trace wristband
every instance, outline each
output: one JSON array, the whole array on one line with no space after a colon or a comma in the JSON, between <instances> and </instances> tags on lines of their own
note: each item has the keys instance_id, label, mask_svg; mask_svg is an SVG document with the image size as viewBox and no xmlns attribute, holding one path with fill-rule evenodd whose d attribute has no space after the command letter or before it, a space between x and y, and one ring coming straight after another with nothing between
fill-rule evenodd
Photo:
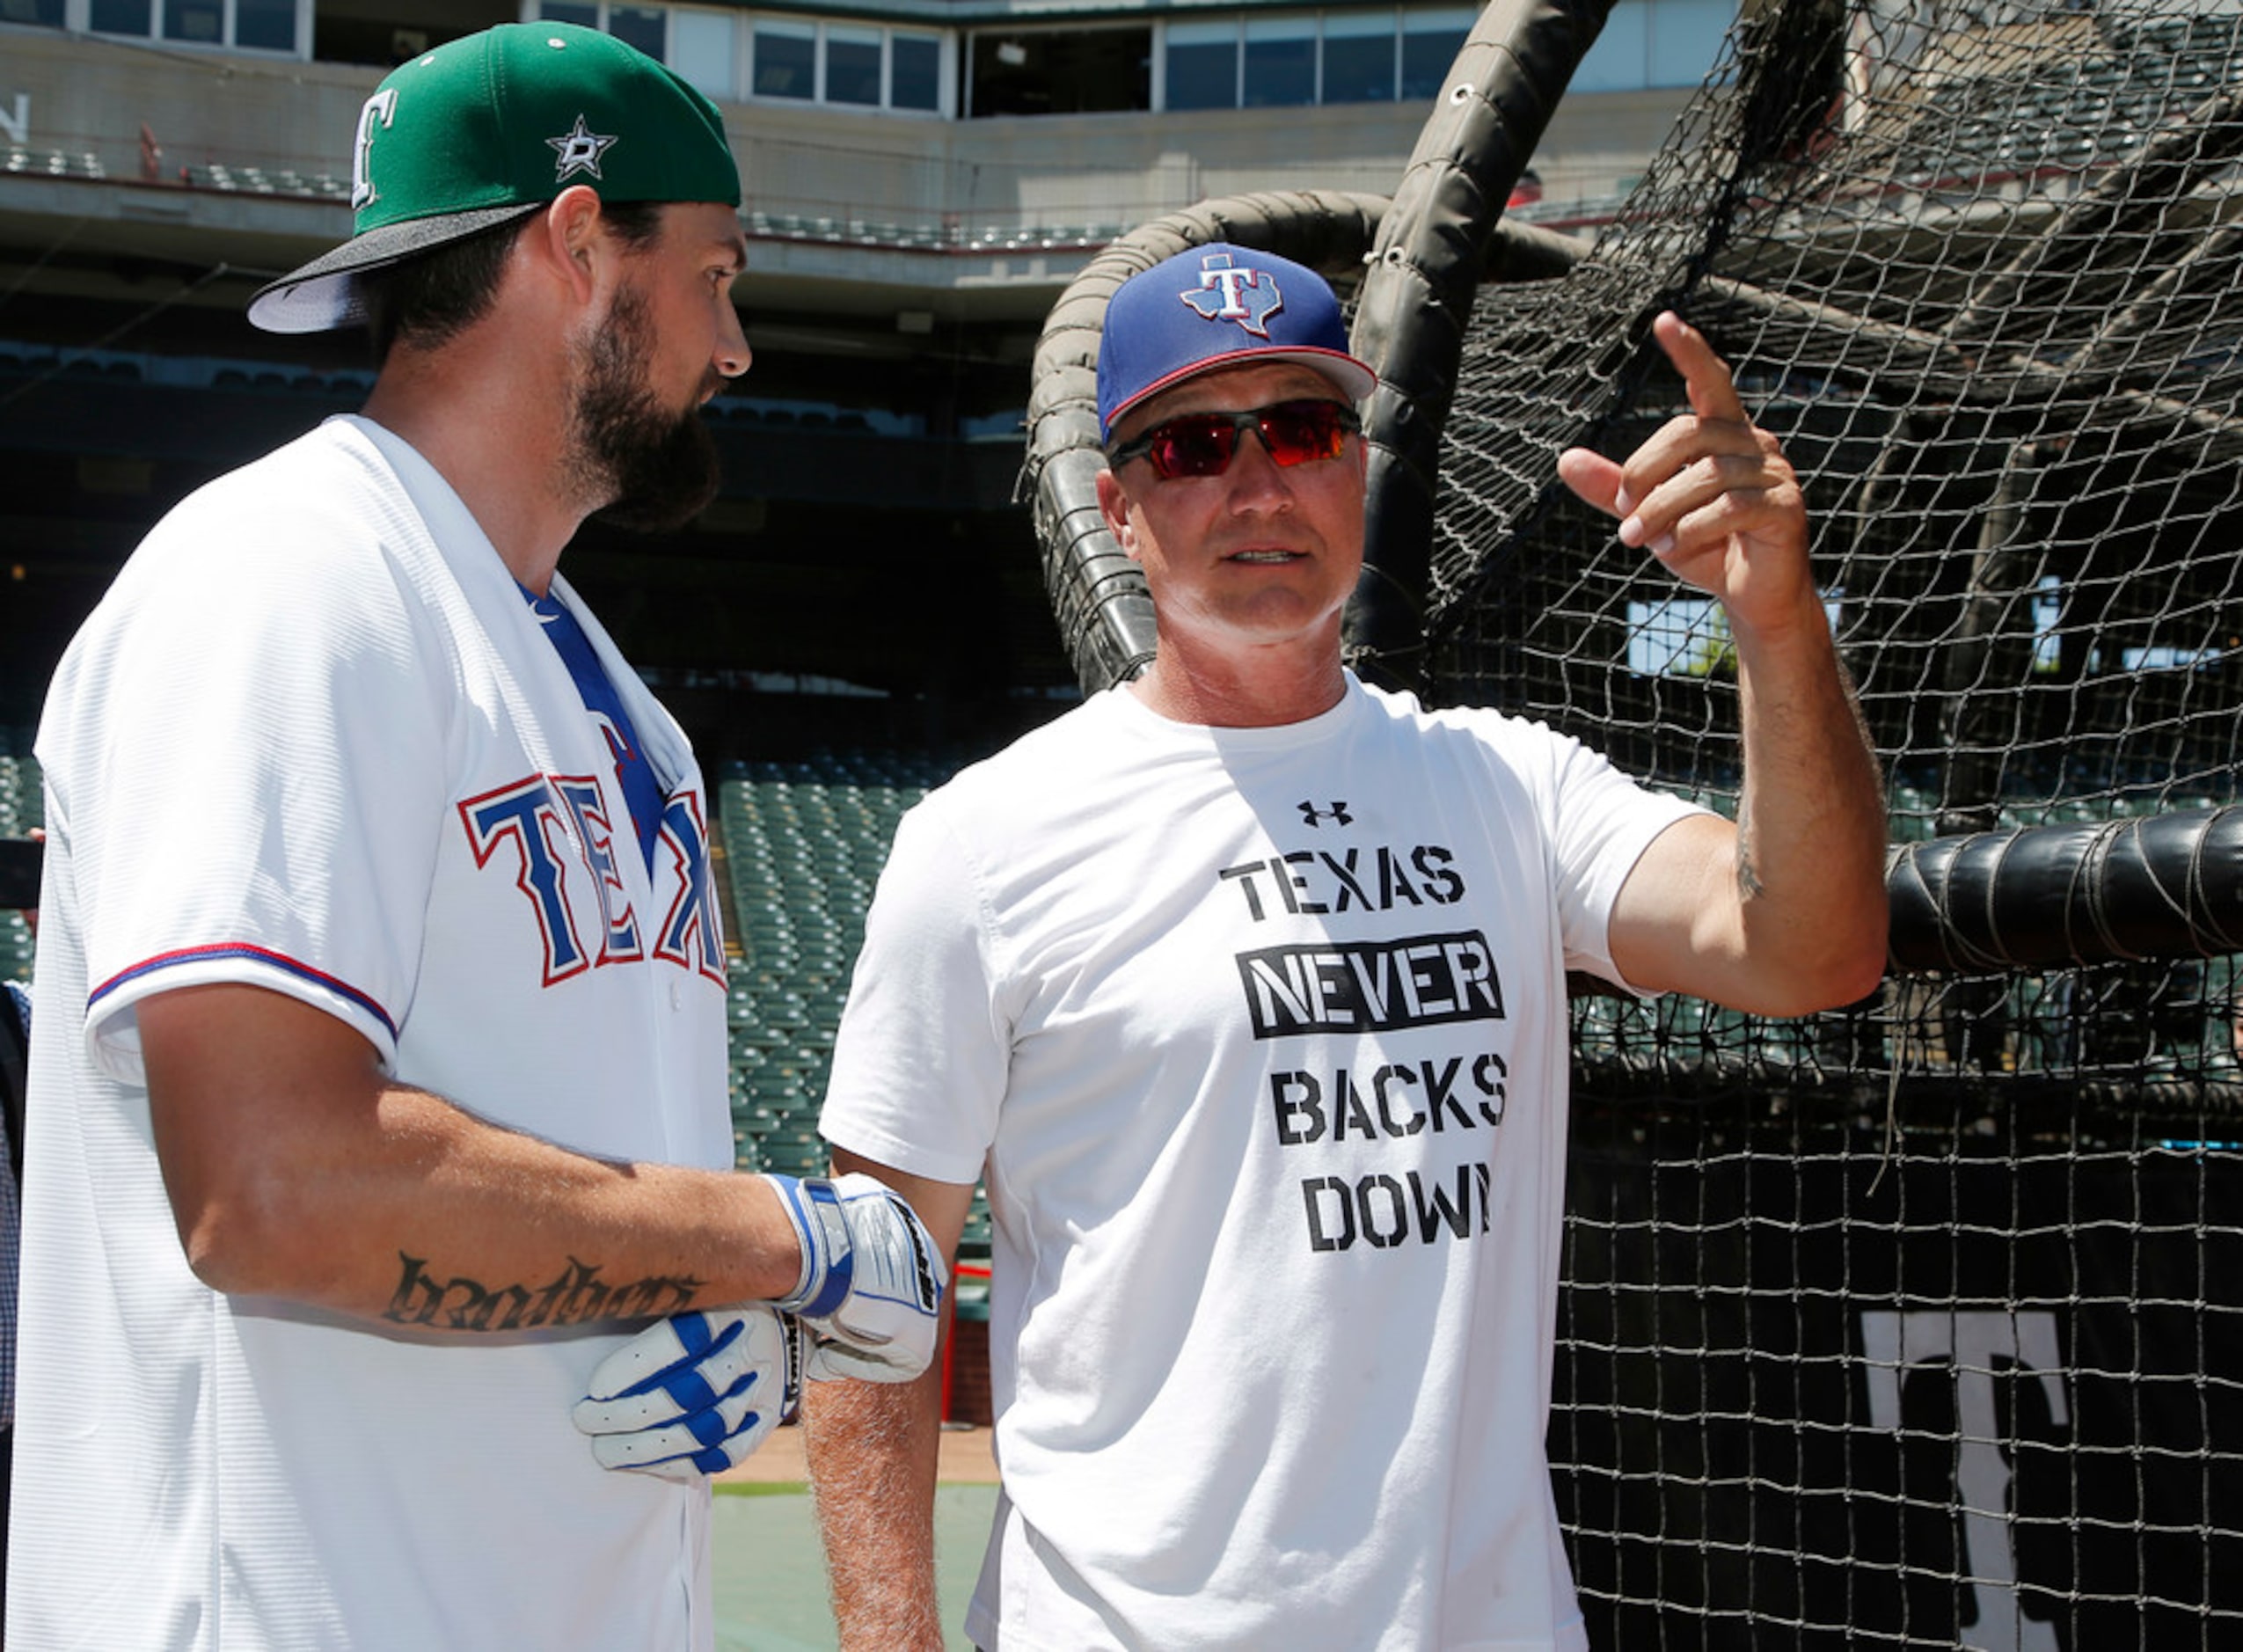
<instances>
[{"instance_id":1,"label":"wristband","mask_svg":"<svg viewBox=\"0 0 2243 1652\"><path fill-rule=\"evenodd\" d=\"M853 1247L837 1191L829 1179L765 1175L780 1195L781 1203L795 1230L803 1261L796 1288L776 1304L781 1309L813 1319L828 1318L847 1300L853 1287Z\"/></svg>"}]
</instances>

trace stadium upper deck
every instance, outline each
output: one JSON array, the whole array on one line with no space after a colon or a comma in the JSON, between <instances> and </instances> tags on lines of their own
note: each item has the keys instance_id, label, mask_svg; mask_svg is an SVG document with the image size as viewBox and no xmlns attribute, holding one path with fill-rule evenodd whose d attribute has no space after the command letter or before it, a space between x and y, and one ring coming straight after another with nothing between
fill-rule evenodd
<instances>
[{"instance_id":1,"label":"stadium upper deck","mask_svg":"<svg viewBox=\"0 0 2243 1652\"><path fill-rule=\"evenodd\" d=\"M1272 187L1392 192L1473 11L1421 4L1331 9L1271 0L1188 6L997 0L781 0L774 5L624 5L600 0L0 0L0 471L9 601L0 604L0 710L27 719L55 653L140 534L179 493L353 399L367 364L356 335L274 341L240 319L253 288L348 233L348 137L362 99L395 61L497 20L541 16L606 27L662 57L719 100L748 179L750 269L736 289L756 366L722 405L728 493L692 530L654 543L584 537L571 567L638 661L660 668L780 670L954 700L1042 690L1071 679L1042 605L1026 513L1011 497L1034 340L1050 303L1095 250L1126 228L1204 199ZM1594 217L1641 167L1715 52L1735 0L1621 0L1538 159L1541 199L1517 208L1559 222Z\"/></svg>"}]
</instances>

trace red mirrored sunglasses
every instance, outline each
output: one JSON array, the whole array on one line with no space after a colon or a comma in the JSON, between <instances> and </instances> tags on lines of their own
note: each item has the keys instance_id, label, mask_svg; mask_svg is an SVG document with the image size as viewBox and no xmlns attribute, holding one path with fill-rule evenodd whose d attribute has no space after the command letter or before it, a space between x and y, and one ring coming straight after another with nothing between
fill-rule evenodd
<instances>
[{"instance_id":1,"label":"red mirrored sunglasses","mask_svg":"<svg viewBox=\"0 0 2243 1652\"><path fill-rule=\"evenodd\" d=\"M1361 419L1348 404L1326 399L1310 398L1287 401L1252 410L1189 413L1164 420L1135 439L1112 449L1107 460L1114 470L1135 458L1144 457L1160 479L1219 476L1228 469L1244 431L1254 429L1275 464L1284 468L1339 456L1346 435L1361 430Z\"/></svg>"}]
</instances>

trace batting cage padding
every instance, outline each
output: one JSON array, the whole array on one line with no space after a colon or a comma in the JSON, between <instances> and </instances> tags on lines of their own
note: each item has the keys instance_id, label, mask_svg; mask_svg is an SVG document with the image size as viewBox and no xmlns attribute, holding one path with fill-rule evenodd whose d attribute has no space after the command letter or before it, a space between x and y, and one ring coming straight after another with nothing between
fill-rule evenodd
<instances>
[{"instance_id":1,"label":"batting cage padding","mask_svg":"<svg viewBox=\"0 0 2243 1652\"><path fill-rule=\"evenodd\" d=\"M1903 969L1978 969L2055 966L2088 960L2167 958L2243 951L2243 807L1937 838L1899 847L1889 872L1892 961Z\"/></svg>"},{"instance_id":2,"label":"batting cage padding","mask_svg":"<svg viewBox=\"0 0 2243 1652\"><path fill-rule=\"evenodd\" d=\"M1604 10L1514 4L1484 15L1386 211L1348 207L1326 250L1376 233L1367 270L1242 234L1337 274L1374 366L1370 559L1349 630L1352 664L1440 704L1489 704L1573 733L1652 782L1733 814L1739 796L1736 679L1721 617L1562 489L1554 459L1569 444L1620 455L1685 406L1648 329L1671 306L1707 333L1806 483L1816 576L1889 778L1894 966L1880 991L1846 1009L1779 1022L1671 997L1646 1004L1576 983L1573 1177L1549 1440L1591 1641L1599 1648L1959 1647L2018 1652L2243 1646L2243 815L2234 806L2243 697L2243 18L2186 4L1777 3L1752 7L1621 210L1570 241L1498 222L1503 192ZM1151 647L1141 582L1127 646L1078 594L1095 583L1045 530L1056 604L1088 688L1136 669ZM1074 315L1077 356L1094 361L1098 299Z\"/></svg>"}]
</instances>

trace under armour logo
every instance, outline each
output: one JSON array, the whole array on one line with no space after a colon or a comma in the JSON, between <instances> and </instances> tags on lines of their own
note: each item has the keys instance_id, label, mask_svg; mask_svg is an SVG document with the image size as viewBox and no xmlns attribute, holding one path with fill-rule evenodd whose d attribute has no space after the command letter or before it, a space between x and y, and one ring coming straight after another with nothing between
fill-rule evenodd
<instances>
[{"instance_id":1,"label":"under armour logo","mask_svg":"<svg viewBox=\"0 0 2243 1652\"><path fill-rule=\"evenodd\" d=\"M1179 297L1208 321L1232 321L1256 337L1268 338L1268 319L1283 309L1283 298L1269 272L1234 267L1231 255L1211 254L1203 259L1199 286L1178 294Z\"/></svg>"},{"instance_id":2,"label":"under armour logo","mask_svg":"<svg viewBox=\"0 0 2243 1652\"><path fill-rule=\"evenodd\" d=\"M1310 800L1304 800L1297 805L1305 822L1311 828L1319 827L1326 819L1344 827L1352 823L1352 818L1343 800L1333 800L1329 808L1320 810Z\"/></svg>"},{"instance_id":3,"label":"under armour logo","mask_svg":"<svg viewBox=\"0 0 2243 1652\"><path fill-rule=\"evenodd\" d=\"M563 181L579 173L586 173L596 179L601 178L600 159L606 149L617 141L617 136L595 135L588 130L584 116L579 114L571 133L544 141L559 154L555 181Z\"/></svg>"}]
</instances>

